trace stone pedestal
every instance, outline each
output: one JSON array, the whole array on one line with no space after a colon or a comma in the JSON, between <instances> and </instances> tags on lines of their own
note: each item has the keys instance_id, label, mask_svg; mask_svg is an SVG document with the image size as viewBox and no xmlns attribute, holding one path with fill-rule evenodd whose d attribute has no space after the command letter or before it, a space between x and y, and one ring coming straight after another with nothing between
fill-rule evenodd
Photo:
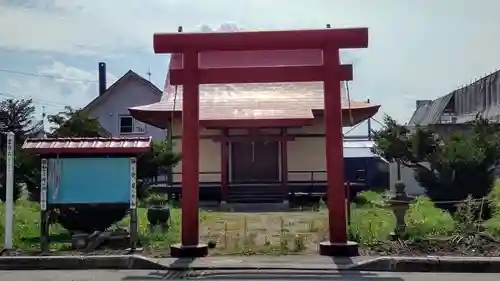
<instances>
[{"instance_id":1,"label":"stone pedestal","mask_svg":"<svg viewBox=\"0 0 500 281\"><path fill-rule=\"evenodd\" d=\"M407 195L405 188L407 188L403 182L397 182L395 185L395 192L396 192L395 196L390 199L389 203L392 209L396 219L396 226L395 230L391 234L392 239L398 239L406 234L406 229L405 216L411 202L414 198Z\"/></svg>"},{"instance_id":2,"label":"stone pedestal","mask_svg":"<svg viewBox=\"0 0 500 281\"><path fill-rule=\"evenodd\" d=\"M185 246L181 244L176 244L171 246L170 250L171 252L171 256L175 258L184 258L189 257L193 258L200 257L206 257L208 254L208 246L205 244L201 244L190 246Z\"/></svg>"},{"instance_id":3,"label":"stone pedestal","mask_svg":"<svg viewBox=\"0 0 500 281\"><path fill-rule=\"evenodd\" d=\"M327 241L323 242L321 242L319 246L320 255L326 256L339 257L346 257L359 256L359 252L358 245L357 243L352 241L348 241L345 243L334 243Z\"/></svg>"}]
</instances>

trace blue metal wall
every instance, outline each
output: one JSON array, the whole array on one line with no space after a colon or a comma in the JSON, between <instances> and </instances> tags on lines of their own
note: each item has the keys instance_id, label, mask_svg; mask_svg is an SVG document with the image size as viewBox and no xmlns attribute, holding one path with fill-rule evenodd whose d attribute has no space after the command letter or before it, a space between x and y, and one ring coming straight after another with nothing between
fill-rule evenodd
<instances>
[{"instance_id":1,"label":"blue metal wall","mask_svg":"<svg viewBox=\"0 0 500 281\"><path fill-rule=\"evenodd\" d=\"M130 201L130 186L131 182L130 173L130 158L63 158L61 159L51 159L49 164L48 193L48 202L53 204L96 203L125 203Z\"/></svg>"},{"instance_id":2,"label":"blue metal wall","mask_svg":"<svg viewBox=\"0 0 500 281\"><path fill-rule=\"evenodd\" d=\"M374 144L374 141L349 141L344 143L344 158L345 180L351 182L365 183L367 188L377 187L377 188L389 186L389 162L370 151Z\"/></svg>"}]
</instances>

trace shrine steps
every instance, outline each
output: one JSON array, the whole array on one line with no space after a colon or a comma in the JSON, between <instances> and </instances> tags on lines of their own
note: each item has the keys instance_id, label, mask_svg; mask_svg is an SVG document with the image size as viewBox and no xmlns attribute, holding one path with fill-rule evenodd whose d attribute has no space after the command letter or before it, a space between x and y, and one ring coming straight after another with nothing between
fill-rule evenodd
<instances>
[{"instance_id":1,"label":"shrine steps","mask_svg":"<svg viewBox=\"0 0 500 281\"><path fill-rule=\"evenodd\" d=\"M285 200L287 200L283 191L283 187L279 184L239 184L229 186L228 191L228 195L227 199L228 203L281 203Z\"/></svg>"}]
</instances>

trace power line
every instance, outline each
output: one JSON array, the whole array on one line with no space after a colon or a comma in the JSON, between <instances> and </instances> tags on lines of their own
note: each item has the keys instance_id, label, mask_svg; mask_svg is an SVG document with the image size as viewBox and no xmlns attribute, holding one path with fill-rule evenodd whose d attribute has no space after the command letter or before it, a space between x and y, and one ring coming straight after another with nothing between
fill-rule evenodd
<instances>
[{"instance_id":1,"label":"power line","mask_svg":"<svg viewBox=\"0 0 500 281\"><path fill-rule=\"evenodd\" d=\"M47 106L52 107L59 108L63 108L70 105L66 104L60 103L47 100L40 99L29 97L23 97L18 95L10 94L4 92L0 92L0 96L4 96L9 98L20 99L30 99L34 102L33 103Z\"/></svg>"},{"instance_id":2,"label":"power line","mask_svg":"<svg viewBox=\"0 0 500 281\"><path fill-rule=\"evenodd\" d=\"M39 74L26 72L13 70L7 69L0 69L0 72L12 74L28 76L36 77L49 78L47 79L61 80L72 81L88 83L97 83L97 81L95 80L78 79L74 78L68 78L60 76L50 75Z\"/></svg>"}]
</instances>

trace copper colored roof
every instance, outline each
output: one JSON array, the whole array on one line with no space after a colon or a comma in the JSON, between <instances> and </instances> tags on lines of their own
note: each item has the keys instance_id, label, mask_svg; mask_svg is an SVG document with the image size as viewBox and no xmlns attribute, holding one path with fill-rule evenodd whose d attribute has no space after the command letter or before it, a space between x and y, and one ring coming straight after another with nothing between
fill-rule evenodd
<instances>
[{"instance_id":1,"label":"copper colored roof","mask_svg":"<svg viewBox=\"0 0 500 281\"><path fill-rule=\"evenodd\" d=\"M304 121L313 119L315 114L321 114L324 108L323 99L323 86L321 82L303 82L299 83L238 84L228 84L200 85L200 123L220 124L222 125L233 120L277 120L295 119ZM315 65L322 65L322 50L281 50L279 51L216 51L200 53L199 64L200 68L245 67L296 66ZM165 128L172 112L180 112L182 108L182 86L171 86L167 73L164 94L160 102L148 105L134 107L129 109L131 113L135 118L158 127ZM352 126L376 114L380 106L364 102L348 101L343 87L342 104L344 119L344 126ZM182 69L182 54L172 54L169 69Z\"/></svg>"},{"instance_id":2,"label":"copper colored roof","mask_svg":"<svg viewBox=\"0 0 500 281\"><path fill-rule=\"evenodd\" d=\"M139 154L149 151L151 144L151 137L123 137L119 138L30 138L25 141L22 148L31 153L38 154Z\"/></svg>"}]
</instances>

